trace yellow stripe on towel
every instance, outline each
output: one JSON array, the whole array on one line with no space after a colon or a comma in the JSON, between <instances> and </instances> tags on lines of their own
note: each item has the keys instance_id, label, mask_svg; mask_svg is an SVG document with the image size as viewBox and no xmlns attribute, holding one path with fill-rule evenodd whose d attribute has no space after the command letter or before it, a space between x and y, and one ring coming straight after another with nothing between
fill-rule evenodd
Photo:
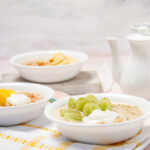
<instances>
[{"instance_id":1,"label":"yellow stripe on towel","mask_svg":"<svg viewBox=\"0 0 150 150\"><path fill-rule=\"evenodd\" d=\"M65 150L73 144L75 143L73 142L63 142L54 150Z\"/></svg>"},{"instance_id":2,"label":"yellow stripe on towel","mask_svg":"<svg viewBox=\"0 0 150 150\"><path fill-rule=\"evenodd\" d=\"M104 146L95 146L93 150L105 150L109 147Z\"/></svg>"},{"instance_id":3,"label":"yellow stripe on towel","mask_svg":"<svg viewBox=\"0 0 150 150\"><path fill-rule=\"evenodd\" d=\"M46 138L46 136L39 136L32 139L32 140L28 142L29 143L18 150L28 150L32 149L32 148L37 146L39 143L40 142Z\"/></svg>"},{"instance_id":4,"label":"yellow stripe on towel","mask_svg":"<svg viewBox=\"0 0 150 150\"><path fill-rule=\"evenodd\" d=\"M105 146L96 146L92 149L95 150L107 150L109 148L113 148L123 146L129 144L134 144L135 143L137 148L138 147L141 145L141 142L140 142L136 140L137 141L126 141L114 144Z\"/></svg>"},{"instance_id":5,"label":"yellow stripe on towel","mask_svg":"<svg viewBox=\"0 0 150 150\"><path fill-rule=\"evenodd\" d=\"M31 142L30 140L26 140L22 138L14 137L10 135L5 135L7 134L0 133L0 139L4 139L11 142L19 143L25 145L25 146L21 148L23 148L28 145L35 148L43 149L50 150L54 150L54 148L55 147L44 144L39 143L40 141L44 139L44 135L43 137L41 136L40 136L36 138L34 138ZM34 139L36 140L34 141L33 142ZM39 142L37 141L40 140Z\"/></svg>"},{"instance_id":6,"label":"yellow stripe on towel","mask_svg":"<svg viewBox=\"0 0 150 150\"><path fill-rule=\"evenodd\" d=\"M105 146L96 146L92 149L95 150L107 150L108 148L112 148L126 145L127 144L131 144L135 143L137 148L138 147L142 144L142 143L136 140L134 141L129 141L132 139L136 137L141 134L142 130L140 130L135 136L126 141L120 142L118 143Z\"/></svg>"},{"instance_id":7,"label":"yellow stripe on towel","mask_svg":"<svg viewBox=\"0 0 150 150\"><path fill-rule=\"evenodd\" d=\"M58 138L63 135L59 132L57 133L55 133L51 134L51 137L54 138Z\"/></svg>"},{"instance_id":8,"label":"yellow stripe on towel","mask_svg":"<svg viewBox=\"0 0 150 150\"><path fill-rule=\"evenodd\" d=\"M62 136L61 132L57 131L58 130L53 130L51 129L38 126L30 124L23 123L25 124L21 124L22 126L34 128L43 130L48 131L53 133L51 136L51 137L56 138L57 138L61 136Z\"/></svg>"}]
</instances>

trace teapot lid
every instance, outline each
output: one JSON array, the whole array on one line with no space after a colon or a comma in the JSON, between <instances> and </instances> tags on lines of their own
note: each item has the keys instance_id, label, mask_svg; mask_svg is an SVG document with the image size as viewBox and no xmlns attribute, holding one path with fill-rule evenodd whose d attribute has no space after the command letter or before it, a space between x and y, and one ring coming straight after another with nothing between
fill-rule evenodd
<instances>
[{"instance_id":1,"label":"teapot lid","mask_svg":"<svg viewBox=\"0 0 150 150\"><path fill-rule=\"evenodd\" d=\"M145 24L141 25L140 25L136 27L136 33L134 34L128 35L127 38L128 40L141 41L150 40L150 26L149 26Z\"/></svg>"},{"instance_id":2,"label":"teapot lid","mask_svg":"<svg viewBox=\"0 0 150 150\"><path fill-rule=\"evenodd\" d=\"M150 32L150 23L138 23L131 26L131 28L132 32L137 33L146 33Z\"/></svg>"}]
</instances>

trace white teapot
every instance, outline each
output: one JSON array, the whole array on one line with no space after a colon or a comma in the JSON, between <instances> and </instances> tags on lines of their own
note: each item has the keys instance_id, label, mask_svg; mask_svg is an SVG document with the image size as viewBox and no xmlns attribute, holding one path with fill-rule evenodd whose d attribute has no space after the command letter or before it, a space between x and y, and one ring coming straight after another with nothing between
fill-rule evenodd
<instances>
[{"instance_id":1,"label":"white teapot","mask_svg":"<svg viewBox=\"0 0 150 150\"><path fill-rule=\"evenodd\" d=\"M117 41L115 37L108 37L107 40L110 46L112 53L112 74L114 79L120 86L123 92L126 93L143 97L149 99L150 99L150 36L148 35L140 34L136 33L138 34L132 34L128 36L127 37L128 40L131 47L131 50L130 55L128 59L128 63L126 60L123 65L123 63L119 55L118 50Z\"/></svg>"}]
</instances>

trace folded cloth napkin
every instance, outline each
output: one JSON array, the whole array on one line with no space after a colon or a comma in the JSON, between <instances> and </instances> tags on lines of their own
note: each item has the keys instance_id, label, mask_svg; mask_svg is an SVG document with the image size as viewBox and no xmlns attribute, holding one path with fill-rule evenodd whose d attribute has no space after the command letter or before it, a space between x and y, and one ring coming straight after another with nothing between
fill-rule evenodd
<instances>
[{"instance_id":1,"label":"folded cloth napkin","mask_svg":"<svg viewBox=\"0 0 150 150\"><path fill-rule=\"evenodd\" d=\"M112 88L113 80L109 65L107 61L104 61L99 67L97 71L98 73L99 78L100 78L102 89L103 92L109 92Z\"/></svg>"},{"instance_id":2,"label":"folded cloth napkin","mask_svg":"<svg viewBox=\"0 0 150 150\"><path fill-rule=\"evenodd\" d=\"M118 143L118 144L102 146L103 145L96 145L80 143L72 141L63 136L57 129L55 125L44 117L44 115L41 115L40 117L30 122L15 126L7 127L0 127L0 150L143 150L150 142L150 126L144 126L144 128L134 137L124 142Z\"/></svg>"}]
</instances>

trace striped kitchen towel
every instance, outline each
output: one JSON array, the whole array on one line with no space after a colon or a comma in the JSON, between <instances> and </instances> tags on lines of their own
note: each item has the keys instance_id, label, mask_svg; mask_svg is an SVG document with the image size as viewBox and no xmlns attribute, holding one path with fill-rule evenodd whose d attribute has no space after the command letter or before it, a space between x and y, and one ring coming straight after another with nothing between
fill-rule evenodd
<instances>
[{"instance_id":1,"label":"striped kitchen towel","mask_svg":"<svg viewBox=\"0 0 150 150\"><path fill-rule=\"evenodd\" d=\"M48 121L44 116L45 115L41 115L39 118L34 120L30 122L15 126L7 127L0 127L0 150L136 150L143 150L150 142L150 126L144 126L144 127L136 136L131 139L127 141L116 144L103 146L101 145L96 145L81 143L69 140L68 138L64 137L61 133L55 126L52 122Z\"/></svg>"}]
</instances>

